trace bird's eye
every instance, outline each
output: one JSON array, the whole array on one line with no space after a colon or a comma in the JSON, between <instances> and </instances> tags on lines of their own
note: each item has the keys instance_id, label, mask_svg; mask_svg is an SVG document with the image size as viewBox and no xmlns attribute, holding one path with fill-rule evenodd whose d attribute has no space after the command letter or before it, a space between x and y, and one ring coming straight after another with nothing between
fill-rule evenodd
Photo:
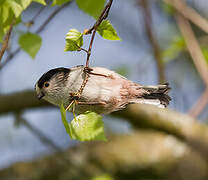
<instances>
[{"instance_id":1,"label":"bird's eye","mask_svg":"<svg viewBox=\"0 0 208 180\"><path fill-rule=\"evenodd\" d=\"M45 82L44 85L44 87L49 87L49 83L47 82Z\"/></svg>"}]
</instances>

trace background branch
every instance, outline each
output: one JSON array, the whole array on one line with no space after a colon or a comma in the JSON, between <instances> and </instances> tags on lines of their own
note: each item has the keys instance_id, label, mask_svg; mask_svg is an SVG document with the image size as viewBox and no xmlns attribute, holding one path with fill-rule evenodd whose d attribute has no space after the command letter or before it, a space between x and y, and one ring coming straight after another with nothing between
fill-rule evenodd
<instances>
[{"instance_id":1,"label":"background branch","mask_svg":"<svg viewBox=\"0 0 208 180\"><path fill-rule=\"evenodd\" d=\"M49 138L42 132L39 129L32 125L32 124L22 117L22 113L21 112L17 112L16 114L15 112L15 125L20 126L18 125L23 125L34 135L45 145L53 150L53 151L58 152L62 152L62 148L60 147Z\"/></svg>"},{"instance_id":2,"label":"background branch","mask_svg":"<svg viewBox=\"0 0 208 180\"><path fill-rule=\"evenodd\" d=\"M189 111L188 114L195 118L204 110L208 103L208 88L205 89L205 90L199 98L196 103L196 104L193 105Z\"/></svg>"},{"instance_id":3,"label":"background branch","mask_svg":"<svg viewBox=\"0 0 208 180\"><path fill-rule=\"evenodd\" d=\"M111 114L116 117L120 117L126 120L132 124L136 128L143 128L154 129L162 131L173 135L179 138L188 144L203 155L208 162L207 152L208 154L208 126L205 125L198 122L194 119L187 115L182 114L172 111L168 109L162 109L158 110L158 108L150 105L139 104L129 105L125 110ZM44 101L40 101L35 97L35 93L32 91L26 91L22 92L6 95L0 95L0 114L3 114L16 111L20 111L33 108L48 107L55 107Z\"/></svg>"},{"instance_id":4,"label":"background branch","mask_svg":"<svg viewBox=\"0 0 208 180\"><path fill-rule=\"evenodd\" d=\"M154 29L152 25L152 18L151 11L150 9L148 0L138 0L138 4L142 7L143 10L143 14L145 26L145 31L151 45L153 52L157 67L158 75L158 81L159 83L163 83L166 82L165 76L164 65L162 60L161 51L158 43L154 33L153 30Z\"/></svg>"},{"instance_id":5,"label":"background branch","mask_svg":"<svg viewBox=\"0 0 208 180\"><path fill-rule=\"evenodd\" d=\"M30 162L17 163L6 169L0 171L0 178L6 180L12 179L19 180L28 180L37 179L41 180L50 179L66 179L70 180L79 179L90 179L95 176L102 175L107 173L111 175L116 179L122 180L131 179L139 179L142 177L146 179L161 179L168 176L171 179L179 179L175 177L181 177L180 168L185 167L187 172L189 172L187 178L190 180L202 179L207 177L207 164L198 154L172 136L153 131L145 131L140 130L139 132L135 132L130 135L111 136L110 141L106 143L100 143L96 142L92 143L85 143L69 149L65 152ZM68 160L69 164L67 165L56 160L61 157Z\"/></svg>"},{"instance_id":6,"label":"background branch","mask_svg":"<svg viewBox=\"0 0 208 180\"><path fill-rule=\"evenodd\" d=\"M92 33L92 34L89 47L88 50L86 63L86 67L90 66L89 65L89 61L91 53L91 51L93 43L95 37L96 31L98 27L102 22L102 21L108 17L109 11L111 7L113 0L109 0L109 1L106 5L104 9L98 19L93 26L93 27L86 31L85 33L88 34Z\"/></svg>"},{"instance_id":7,"label":"background branch","mask_svg":"<svg viewBox=\"0 0 208 180\"><path fill-rule=\"evenodd\" d=\"M12 24L11 24L9 29L4 38L4 40L1 47L0 54L0 63L1 61L1 60L5 52L8 47L8 45L11 34L13 28L14 20L13 20Z\"/></svg>"},{"instance_id":8,"label":"background branch","mask_svg":"<svg viewBox=\"0 0 208 180\"><path fill-rule=\"evenodd\" d=\"M206 61L202 52L199 44L197 40L191 27L189 22L184 17L177 13L175 17L176 17L177 23L180 30L185 40L187 48L191 56L197 70L199 74L204 82L207 87L208 85L208 66L206 63Z\"/></svg>"},{"instance_id":9,"label":"background branch","mask_svg":"<svg viewBox=\"0 0 208 180\"><path fill-rule=\"evenodd\" d=\"M208 88L208 66L199 44L190 25L190 23L182 16L178 13L175 15L177 22L178 26L185 40L187 48L191 56L197 70L206 87ZM196 117L201 113L206 106L208 102L207 100L199 101L202 99L200 98L197 102L191 109L190 113ZM206 98L205 94L206 95L207 94L206 89L205 91L201 97Z\"/></svg>"},{"instance_id":10,"label":"background branch","mask_svg":"<svg viewBox=\"0 0 208 180\"><path fill-rule=\"evenodd\" d=\"M182 15L196 25L205 32L208 33L208 21L198 13L192 8L187 5L184 1L185 0L165 0L163 1L171 5Z\"/></svg>"}]
</instances>

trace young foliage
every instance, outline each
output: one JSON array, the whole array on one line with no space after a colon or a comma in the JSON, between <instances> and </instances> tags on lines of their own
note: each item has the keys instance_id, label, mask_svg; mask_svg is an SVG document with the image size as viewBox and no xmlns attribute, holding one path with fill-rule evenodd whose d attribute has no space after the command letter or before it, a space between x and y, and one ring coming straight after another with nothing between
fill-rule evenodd
<instances>
[{"instance_id":1,"label":"young foliage","mask_svg":"<svg viewBox=\"0 0 208 180\"><path fill-rule=\"evenodd\" d=\"M66 41L66 42L65 46L64 51L76 51L80 49L80 48L83 44L83 34L77 30L75 29L71 29L67 34L65 39Z\"/></svg>"},{"instance_id":2,"label":"young foliage","mask_svg":"<svg viewBox=\"0 0 208 180\"><path fill-rule=\"evenodd\" d=\"M59 6L63 4L71 1L72 0L53 0L52 6L58 5Z\"/></svg>"},{"instance_id":3,"label":"young foliage","mask_svg":"<svg viewBox=\"0 0 208 180\"><path fill-rule=\"evenodd\" d=\"M22 34L19 38L19 43L20 47L34 59L41 46L42 42L42 40L40 36L36 34L33 34L29 32L28 33Z\"/></svg>"},{"instance_id":4,"label":"young foliage","mask_svg":"<svg viewBox=\"0 0 208 180\"><path fill-rule=\"evenodd\" d=\"M171 16L175 14L176 11L175 8L171 5L167 3L163 2L161 2L161 6L164 12Z\"/></svg>"},{"instance_id":5,"label":"young foliage","mask_svg":"<svg viewBox=\"0 0 208 180\"><path fill-rule=\"evenodd\" d=\"M106 141L106 139L104 133L104 125L102 120L102 116L99 115L94 112L87 112L76 117L69 123L67 122L66 115L66 111L63 105L61 105L60 109L61 113L62 121L66 130L66 131L72 139L81 141L85 141L100 140Z\"/></svg>"},{"instance_id":6,"label":"young foliage","mask_svg":"<svg viewBox=\"0 0 208 180\"><path fill-rule=\"evenodd\" d=\"M2 8L3 6L8 7L10 7L15 15L16 18L19 17L23 10L24 10L30 5L32 1L37 2L41 4L46 5L45 0L7 0L2 4Z\"/></svg>"},{"instance_id":7,"label":"young foliage","mask_svg":"<svg viewBox=\"0 0 208 180\"><path fill-rule=\"evenodd\" d=\"M109 20L104 20L99 26L97 30L97 31L104 39L113 40L120 40L119 36L118 36L116 31L111 24Z\"/></svg>"},{"instance_id":8,"label":"young foliage","mask_svg":"<svg viewBox=\"0 0 208 180\"><path fill-rule=\"evenodd\" d=\"M113 180L113 178L109 175L105 174L105 175L95 177L90 180Z\"/></svg>"},{"instance_id":9,"label":"young foliage","mask_svg":"<svg viewBox=\"0 0 208 180\"><path fill-rule=\"evenodd\" d=\"M177 57L181 52L185 50L186 46L186 44L184 38L182 36L178 36L176 37L172 40L170 44L162 53L163 58L165 62L169 62L169 61L174 59L177 58Z\"/></svg>"},{"instance_id":10,"label":"young foliage","mask_svg":"<svg viewBox=\"0 0 208 180\"><path fill-rule=\"evenodd\" d=\"M16 24L20 22L20 16L23 11L30 5L32 1L35 2L42 3L40 4L46 5L46 4L44 0L0 0L0 36L0 42L2 42L3 38L4 34L5 35L9 28L12 23Z\"/></svg>"},{"instance_id":11,"label":"young foliage","mask_svg":"<svg viewBox=\"0 0 208 180\"><path fill-rule=\"evenodd\" d=\"M72 139L83 141L101 140L106 141L106 139L104 133L104 125L102 120L102 116L97 114L94 112L90 112L88 111L87 113L81 114L73 119L69 125L70 130L71 134L70 135Z\"/></svg>"},{"instance_id":12,"label":"young foliage","mask_svg":"<svg viewBox=\"0 0 208 180\"><path fill-rule=\"evenodd\" d=\"M94 17L96 19L98 18L103 8L104 8L105 0L76 0L76 2L79 8L89 15Z\"/></svg>"},{"instance_id":13,"label":"young foliage","mask_svg":"<svg viewBox=\"0 0 208 180\"><path fill-rule=\"evenodd\" d=\"M69 134L70 136L71 132L70 134L70 130L66 117L66 112L64 107L63 104L60 106L60 110L63 124L64 124L65 129L68 135Z\"/></svg>"},{"instance_id":14,"label":"young foliage","mask_svg":"<svg viewBox=\"0 0 208 180\"><path fill-rule=\"evenodd\" d=\"M208 47L202 47L201 49L207 63L208 63Z\"/></svg>"},{"instance_id":15,"label":"young foliage","mask_svg":"<svg viewBox=\"0 0 208 180\"><path fill-rule=\"evenodd\" d=\"M46 4L45 0L32 0L35 2L39 3L43 5L47 5Z\"/></svg>"}]
</instances>

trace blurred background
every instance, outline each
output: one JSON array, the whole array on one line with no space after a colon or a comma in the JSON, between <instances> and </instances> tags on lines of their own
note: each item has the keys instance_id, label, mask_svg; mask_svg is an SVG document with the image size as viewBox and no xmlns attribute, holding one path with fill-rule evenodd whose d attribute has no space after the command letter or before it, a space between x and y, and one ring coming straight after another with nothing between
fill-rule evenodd
<instances>
[{"instance_id":1,"label":"blurred background","mask_svg":"<svg viewBox=\"0 0 208 180\"><path fill-rule=\"evenodd\" d=\"M148 120L146 124L140 124L132 123L131 110L111 116L104 116L105 131L108 138L108 143L95 142L91 143L82 143L71 140L67 134L62 123L59 109L34 100L37 105L25 107L21 110L13 108L17 104L21 104L21 97L23 103L28 96L23 92L32 92L35 84L42 74L53 68L60 67L71 67L85 63L86 56L85 52L64 52L65 36L69 29L75 28L82 32L93 25L95 20L79 9L74 1L58 6L50 7L50 1L47 1L47 7L33 2L22 14L22 22L15 26L11 35L9 47L2 60L0 70L0 179L7 179L105 179L194 179L208 179L208 160L206 156L208 143L208 131L207 127L208 117L208 75L207 67L208 59L208 19L208 5L206 0L190 0L186 2L181 0L166 0L162 1L144 0L114 0L108 17L122 41L108 41L97 35L94 41L90 63L91 66L100 66L117 71L131 80L144 85L155 85L160 83L169 82L172 89L170 93L172 100L167 110L162 114L157 114L158 110L148 106L140 107L138 118L142 121ZM45 22L49 22L38 33L42 39L42 46L34 59L22 50L18 50L18 37L24 32L28 31L35 33ZM89 36L84 40L84 47L88 48ZM25 25L33 19L35 23L29 28ZM72 114L68 113L66 118L73 119ZM58 11L52 18L48 19L54 11ZM168 122L161 121L160 116ZM162 124L154 125L155 121ZM14 99L19 97L19 103Z\"/></svg>"}]
</instances>

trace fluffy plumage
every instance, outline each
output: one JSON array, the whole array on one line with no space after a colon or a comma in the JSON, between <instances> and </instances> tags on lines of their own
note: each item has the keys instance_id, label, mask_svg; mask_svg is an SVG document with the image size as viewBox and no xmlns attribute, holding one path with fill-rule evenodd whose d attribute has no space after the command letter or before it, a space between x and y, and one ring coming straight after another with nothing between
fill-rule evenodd
<instances>
[{"instance_id":1,"label":"fluffy plumage","mask_svg":"<svg viewBox=\"0 0 208 180\"><path fill-rule=\"evenodd\" d=\"M171 99L168 95L170 88L168 83L162 85L154 86L143 86L133 82L120 75L113 71L100 67L92 67L93 73L105 75L106 76L102 76L96 75L91 74L79 100L79 104L76 106L75 111L78 114L83 113L86 111L92 111L96 112L100 114L104 114L119 110L123 108L128 104L133 103L143 103L156 105L159 107L166 107ZM42 97L46 100L55 105L60 105L63 103L66 108L71 101L72 97L69 94L77 92L80 88L84 79L85 75L83 72L83 66L78 66L70 69L64 68L57 68L49 71L42 76L36 84L36 90L39 97ZM45 87L44 85L45 81L49 83L49 87Z\"/></svg>"}]
</instances>

